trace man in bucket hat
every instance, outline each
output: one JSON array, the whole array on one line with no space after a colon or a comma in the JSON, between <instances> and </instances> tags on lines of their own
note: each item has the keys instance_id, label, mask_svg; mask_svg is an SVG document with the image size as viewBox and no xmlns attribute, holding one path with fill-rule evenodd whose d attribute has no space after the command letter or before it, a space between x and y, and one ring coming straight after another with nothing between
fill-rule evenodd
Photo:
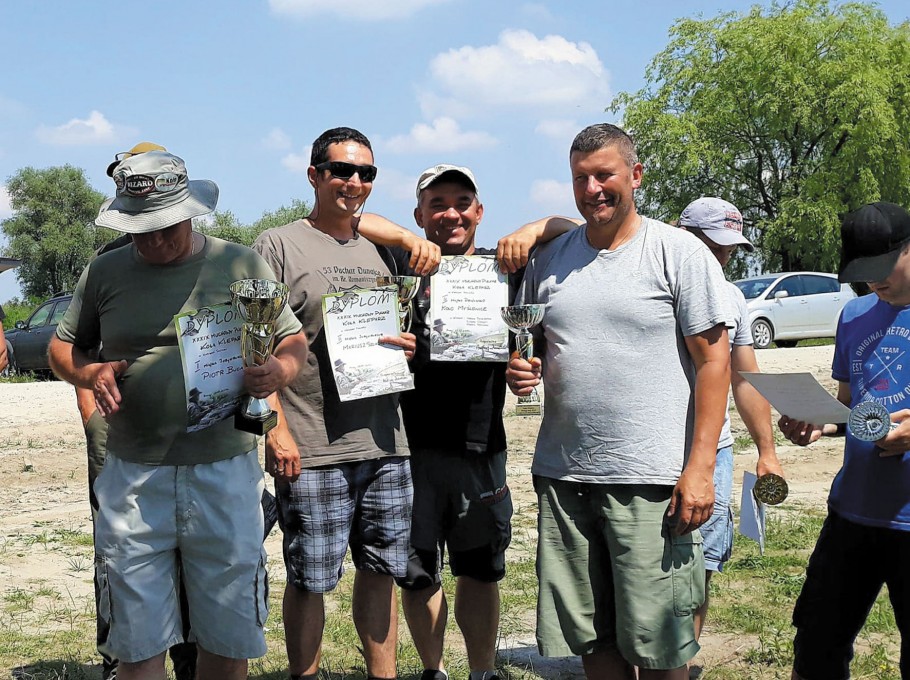
<instances>
[{"instance_id":1,"label":"man in bucket hat","mask_svg":"<svg viewBox=\"0 0 910 680\"><path fill-rule=\"evenodd\" d=\"M77 407L81 417L86 438L87 452L89 498L93 522L98 510L98 503L93 490L95 480L103 467L106 445L107 423L96 408L92 390L76 387ZM116 677L117 660L110 655L107 646L109 626L99 614L101 589L96 578L95 587L96 626L96 642L98 651L102 658L102 680L108 680ZM193 680L195 676L195 664L197 653L195 643L187 642L174 645L169 650L176 680ZM111 178L115 168L125 159L149 151L166 151L165 147L152 142L139 142L128 151L117 153L114 160L107 168L107 175ZM97 250L92 258L132 243L131 234L124 233ZM188 639L189 631L188 614L184 614L184 639ZM180 591L182 612L188 611L182 587Z\"/></svg>"},{"instance_id":2,"label":"man in bucket hat","mask_svg":"<svg viewBox=\"0 0 910 680\"><path fill-rule=\"evenodd\" d=\"M776 454L771 421L770 405L739 372L758 372L758 368L749 321L749 314L742 291L733 283L725 282L724 290L729 294L732 314L732 325L727 328L731 351L731 385L736 407L758 450L756 473L759 477L769 473L784 476ZM733 470L733 438L727 412L717 449L714 477L715 501L712 516L701 528L706 569L704 602L695 613L695 631L698 638L703 627L709 604L708 587L712 573L721 571L732 554L734 531L732 496ZM724 269L735 251L740 246L753 253L754 247L743 234L743 218L737 207L719 197L702 197L689 204L683 211L678 222L679 227L690 232L705 244Z\"/></svg>"},{"instance_id":3,"label":"man in bucket hat","mask_svg":"<svg viewBox=\"0 0 910 680\"><path fill-rule=\"evenodd\" d=\"M179 571L183 576L192 628L198 643L197 678L246 678L247 659L265 654L263 627L267 611L263 521L260 497L264 486L254 436L235 430L230 419L188 433L186 392L174 316L229 301L229 284L243 278L275 278L264 260L247 248L193 232L191 219L214 210L219 192L214 182L188 179L183 159L162 151L149 151L123 159L112 171L118 194L103 206L95 223L134 235L132 245L103 254L86 267L50 348L51 366L62 379L92 391L98 409L109 423L105 465L94 486L100 508L96 522L96 571L101 590L101 615L110 622L109 650L120 660L118 678L165 678L164 652L184 638L176 587ZM263 365L244 369L243 385L250 395L264 398L290 382L304 363L308 345L289 309L278 319L274 355ZM101 356L92 360L89 352L100 345ZM233 499L225 513L225 497Z\"/></svg>"},{"instance_id":4,"label":"man in bucket hat","mask_svg":"<svg viewBox=\"0 0 910 680\"><path fill-rule=\"evenodd\" d=\"M887 587L901 635L901 677L910 677L910 520L910 414L906 398L910 390L907 355L910 350L910 215L903 207L878 201L847 214L841 225L842 249L839 277L841 282L866 282L874 294L852 299L843 309L836 336L832 376L839 383L837 399L851 408L862 402L874 401L886 407L896 428L876 442L861 441L845 426L804 423L782 415L778 425L791 442L804 446L824 435L846 434L843 466L833 481L828 501L829 512L807 567L805 582L794 609L793 622L795 629L793 679L848 679L853 645L884 583Z\"/></svg>"}]
</instances>

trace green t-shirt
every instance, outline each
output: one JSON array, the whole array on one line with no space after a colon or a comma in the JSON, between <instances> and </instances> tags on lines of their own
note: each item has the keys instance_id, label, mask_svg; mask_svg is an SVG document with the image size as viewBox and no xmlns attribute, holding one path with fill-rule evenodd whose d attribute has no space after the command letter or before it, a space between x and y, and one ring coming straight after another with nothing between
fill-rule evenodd
<instances>
[{"instance_id":1,"label":"green t-shirt","mask_svg":"<svg viewBox=\"0 0 910 680\"><path fill-rule=\"evenodd\" d=\"M57 329L57 337L89 352L101 344L102 361L126 360L129 366L120 379L121 409L109 419L107 452L127 461L153 465L184 465L214 462L245 453L256 447L255 436L235 429L231 418L200 431L187 433L186 393L174 315L230 301L229 284L247 278L276 278L263 259L248 248L208 236L204 248L197 254L175 265L151 265L141 259L134 246L119 248L98 257L83 271L70 306ZM285 308L276 325L276 342L299 331L301 327L289 308Z\"/></svg>"}]
</instances>

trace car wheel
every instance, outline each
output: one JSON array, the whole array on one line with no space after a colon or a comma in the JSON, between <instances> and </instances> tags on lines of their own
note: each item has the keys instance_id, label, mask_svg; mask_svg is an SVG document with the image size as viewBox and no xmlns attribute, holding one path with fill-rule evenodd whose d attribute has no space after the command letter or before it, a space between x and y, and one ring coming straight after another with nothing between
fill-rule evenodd
<instances>
[{"instance_id":1,"label":"car wheel","mask_svg":"<svg viewBox=\"0 0 910 680\"><path fill-rule=\"evenodd\" d=\"M773 330L769 322L764 319L757 319L752 323L751 330L753 338L753 347L756 349L765 349L769 347L773 340Z\"/></svg>"},{"instance_id":2,"label":"car wheel","mask_svg":"<svg viewBox=\"0 0 910 680\"><path fill-rule=\"evenodd\" d=\"M798 342L797 340L775 340L777 347L782 348L791 348L796 346Z\"/></svg>"}]
</instances>

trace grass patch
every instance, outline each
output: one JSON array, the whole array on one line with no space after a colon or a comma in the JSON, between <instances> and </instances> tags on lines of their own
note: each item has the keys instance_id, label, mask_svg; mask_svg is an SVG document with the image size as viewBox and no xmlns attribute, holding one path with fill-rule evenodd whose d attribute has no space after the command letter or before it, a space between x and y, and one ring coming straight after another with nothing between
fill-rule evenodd
<instances>
[{"instance_id":1,"label":"grass patch","mask_svg":"<svg viewBox=\"0 0 910 680\"><path fill-rule=\"evenodd\" d=\"M788 678L792 657L793 630L790 623L793 606L805 579L805 567L823 522L822 512L793 505L770 509L765 555L760 555L757 544L736 534L734 556L722 573L712 578L708 630L736 637L738 651L704 669L703 680ZM38 580L6 590L0 603L0 664L20 678L98 678L98 659L94 650L94 616L90 598L73 598L66 589ZM364 679L365 671L358 637L350 616L354 570L349 570L335 592L326 596L326 620L321 677L325 680ZM858 640L856 657L851 667L854 677L897 680L898 633L886 592L881 593ZM533 553L519 547L509 553L508 575L501 585L501 632L509 638L533 638L537 587ZM270 594L271 611L266 630L268 654L250 663L250 677L260 680L285 680L287 672L281 604L284 583L275 579ZM454 580L445 567L443 585L449 604L445 659L451 678L467 678L469 669L461 635L454 620ZM90 546L91 536L82 531L57 529L36 522L36 543L55 549ZM404 615L399 611L400 631L398 653L399 677L416 680L423 669L404 622ZM503 679L520 680L553 677L553 670L536 672L518 659L503 638L500 660ZM67 563L70 572L85 578L91 567L75 553ZM529 524L534 507L522 508L515 525Z\"/></svg>"}]
</instances>

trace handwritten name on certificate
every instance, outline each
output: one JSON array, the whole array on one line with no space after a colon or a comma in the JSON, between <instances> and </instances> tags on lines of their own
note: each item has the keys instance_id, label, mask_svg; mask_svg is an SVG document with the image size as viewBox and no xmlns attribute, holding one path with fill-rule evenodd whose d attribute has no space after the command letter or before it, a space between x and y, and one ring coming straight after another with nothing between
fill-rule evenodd
<instances>
[{"instance_id":1,"label":"handwritten name on certificate","mask_svg":"<svg viewBox=\"0 0 910 680\"><path fill-rule=\"evenodd\" d=\"M229 302L174 316L185 382L187 405L187 431L192 432L204 429L233 415L237 408L244 393L242 382L243 376L243 366L240 347L241 319Z\"/></svg>"},{"instance_id":2,"label":"handwritten name on certificate","mask_svg":"<svg viewBox=\"0 0 910 680\"><path fill-rule=\"evenodd\" d=\"M332 369L340 400L344 402L413 389L413 380L403 349L395 346L378 344L380 336L399 336L400 328L398 294L393 287L372 289L357 289L324 295L322 301L324 326Z\"/></svg>"},{"instance_id":3,"label":"handwritten name on certificate","mask_svg":"<svg viewBox=\"0 0 910 680\"><path fill-rule=\"evenodd\" d=\"M431 335L431 360L461 362L469 361L504 362L508 360L508 330L501 317L501 308L509 304L508 275L500 270L494 256L481 255L477 256L444 256L437 272L431 279L430 329Z\"/></svg>"}]
</instances>

